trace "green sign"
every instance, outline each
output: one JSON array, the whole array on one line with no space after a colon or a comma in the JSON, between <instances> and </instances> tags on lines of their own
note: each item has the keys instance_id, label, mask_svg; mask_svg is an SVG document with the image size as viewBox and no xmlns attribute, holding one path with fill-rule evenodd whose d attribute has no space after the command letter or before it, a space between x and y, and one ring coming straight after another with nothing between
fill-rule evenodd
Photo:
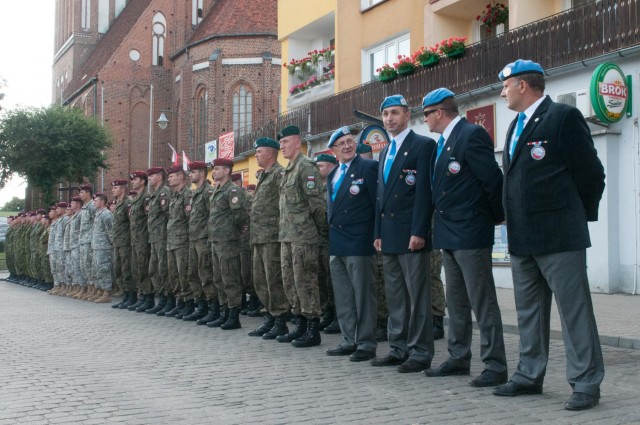
<instances>
[{"instance_id":1,"label":"green sign","mask_svg":"<svg viewBox=\"0 0 640 425\"><path fill-rule=\"evenodd\" d=\"M609 123L615 123L621 120L627 110L627 104L629 100L629 90L625 76L622 71L617 65L610 63L603 63L597 67L592 76L590 87L590 97L593 108L596 115L602 122Z\"/></svg>"}]
</instances>

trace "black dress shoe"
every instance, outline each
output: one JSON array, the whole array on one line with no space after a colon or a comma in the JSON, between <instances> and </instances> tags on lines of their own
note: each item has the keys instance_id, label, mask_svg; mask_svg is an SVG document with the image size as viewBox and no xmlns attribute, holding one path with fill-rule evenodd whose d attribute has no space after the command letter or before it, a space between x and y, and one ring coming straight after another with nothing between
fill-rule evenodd
<instances>
[{"instance_id":1,"label":"black dress shoe","mask_svg":"<svg viewBox=\"0 0 640 425\"><path fill-rule=\"evenodd\" d=\"M599 397L584 393L580 392L573 392L573 393L569 400L565 404L565 409L574 411L591 409L592 408L599 404Z\"/></svg>"},{"instance_id":2,"label":"black dress shoe","mask_svg":"<svg viewBox=\"0 0 640 425\"><path fill-rule=\"evenodd\" d=\"M326 354L330 356L341 356L350 355L357 351L357 347L355 346L348 347L344 346L337 346L337 347L330 349L326 350Z\"/></svg>"},{"instance_id":3,"label":"black dress shoe","mask_svg":"<svg viewBox=\"0 0 640 425\"><path fill-rule=\"evenodd\" d=\"M508 380L508 376L507 371L500 372L492 371L494 370L485 369L479 376L469 382L471 386L478 387L490 387L495 386L506 383Z\"/></svg>"},{"instance_id":4,"label":"black dress shoe","mask_svg":"<svg viewBox=\"0 0 640 425\"><path fill-rule=\"evenodd\" d=\"M397 366L403 364L406 360L406 358L398 358L389 354L384 357L380 358L373 358L370 363L373 366L379 367L384 366Z\"/></svg>"},{"instance_id":5,"label":"black dress shoe","mask_svg":"<svg viewBox=\"0 0 640 425\"><path fill-rule=\"evenodd\" d=\"M513 381L509 381L508 383L498 386L493 390L493 394L497 396L517 396L521 395L542 394L542 385L534 385L520 384Z\"/></svg>"},{"instance_id":6,"label":"black dress shoe","mask_svg":"<svg viewBox=\"0 0 640 425\"><path fill-rule=\"evenodd\" d=\"M459 375L470 375L470 368L467 366L458 366L453 363L453 361L447 360L438 367L436 368L431 368L425 371L425 375L429 377L439 377Z\"/></svg>"},{"instance_id":7,"label":"black dress shoe","mask_svg":"<svg viewBox=\"0 0 640 425\"><path fill-rule=\"evenodd\" d=\"M398 372L403 373L411 373L420 372L430 367L430 365L413 359L409 359L397 367Z\"/></svg>"},{"instance_id":8,"label":"black dress shoe","mask_svg":"<svg viewBox=\"0 0 640 425\"><path fill-rule=\"evenodd\" d=\"M353 362L359 362L369 360L375 358L376 354L374 351L356 350L354 353L349 356L349 360Z\"/></svg>"}]
</instances>

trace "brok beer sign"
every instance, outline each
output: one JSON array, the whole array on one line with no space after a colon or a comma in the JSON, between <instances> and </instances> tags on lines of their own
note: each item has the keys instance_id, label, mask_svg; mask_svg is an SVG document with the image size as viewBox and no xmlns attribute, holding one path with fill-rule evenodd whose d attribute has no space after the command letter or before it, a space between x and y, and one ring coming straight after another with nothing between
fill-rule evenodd
<instances>
[{"instance_id":1,"label":"brok beer sign","mask_svg":"<svg viewBox=\"0 0 640 425\"><path fill-rule=\"evenodd\" d=\"M625 77L622 71L617 65L610 63L603 63L597 67L592 76L590 88L590 96L592 105L595 113L599 120L605 123L615 123L621 120L627 111L629 103L629 86Z\"/></svg>"}]
</instances>

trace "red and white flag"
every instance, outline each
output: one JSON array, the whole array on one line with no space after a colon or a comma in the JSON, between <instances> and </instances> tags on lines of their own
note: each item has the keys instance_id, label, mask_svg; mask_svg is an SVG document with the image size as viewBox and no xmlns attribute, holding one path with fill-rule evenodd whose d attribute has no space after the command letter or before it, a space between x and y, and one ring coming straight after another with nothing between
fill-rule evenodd
<instances>
[{"instance_id":1,"label":"red and white flag","mask_svg":"<svg viewBox=\"0 0 640 425\"><path fill-rule=\"evenodd\" d=\"M186 173L187 172L189 171L189 167L190 161L186 155L186 154L183 150L182 153L182 163L183 169Z\"/></svg>"},{"instance_id":2,"label":"red and white flag","mask_svg":"<svg viewBox=\"0 0 640 425\"><path fill-rule=\"evenodd\" d=\"M168 144L172 151L171 161L173 166L176 166L180 164L179 159L179 157L176 150L175 149L171 144Z\"/></svg>"}]
</instances>

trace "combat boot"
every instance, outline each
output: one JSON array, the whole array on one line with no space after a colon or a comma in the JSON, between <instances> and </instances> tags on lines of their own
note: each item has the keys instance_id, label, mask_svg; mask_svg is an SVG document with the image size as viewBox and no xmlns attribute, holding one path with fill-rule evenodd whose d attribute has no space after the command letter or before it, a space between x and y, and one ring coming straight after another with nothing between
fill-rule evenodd
<instances>
[{"instance_id":1,"label":"combat boot","mask_svg":"<svg viewBox=\"0 0 640 425\"><path fill-rule=\"evenodd\" d=\"M251 295L249 301L247 316L252 317L260 317L262 314L261 310L264 307L261 302L257 295Z\"/></svg>"},{"instance_id":2,"label":"combat boot","mask_svg":"<svg viewBox=\"0 0 640 425\"><path fill-rule=\"evenodd\" d=\"M182 300L178 300L174 308L165 314L165 317L174 317L178 314L183 310L185 306L185 302Z\"/></svg>"},{"instance_id":3,"label":"combat boot","mask_svg":"<svg viewBox=\"0 0 640 425\"><path fill-rule=\"evenodd\" d=\"M335 315L335 311L333 309L329 308L328 310L324 312L320 321L319 326L319 330L321 331L328 327L333 322L336 317Z\"/></svg>"},{"instance_id":4,"label":"combat boot","mask_svg":"<svg viewBox=\"0 0 640 425\"><path fill-rule=\"evenodd\" d=\"M327 334L337 334L341 332L339 324L337 317L334 317L333 321L325 328L324 329L324 333Z\"/></svg>"},{"instance_id":5,"label":"combat boot","mask_svg":"<svg viewBox=\"0 0 640 425\"><path fill-rule=\"evenodd\" d=\"M80 299L84 301L88 300L90 298L94 295L95 287L93 286L87 286L87 290L86 293L79 298Z\"/></svg>"},{"instance_id":6,"label":"combat boot","mask_svg":"<svg viewBox=\"0 0 640 425\"><path fill-rule=\"evenodd\" d=\"M432 315L433 321L433 337L434 341L437 340L443 339L444 337L443 316Z\"/></svg>"},{"instance_id":7,"label":"combat boot","mask_svg":"<svg viewBox=\"0 0 640 425\"><path fill-rule=\"evenodd\" d=\"M143 295L144 299L142 304L137 308L135 310L136 312L141 313L153 308L155 304L155 297L153 293L149 293L151 294L145 294Z\"/></svg>"},{"instance_id":8,"label":"combat boot","mask_svg":"<svg viewBox=\"0 0 640 425\"><path fill-rule=\"evenodd\" d=\"M175 318L180 320L187 316L191 314L195 311L194 301L195 300L191 299L185 302L185 306L183 310L178 313L175 317Z\"/></svg>"},{"instance_id":9,"label":"combat boot","mask_svg":"<svg viewBox=\"0 0 640 425\"><path fill-rule=\"evenodd\" d=\"M273 327L261 337L266 340L271 340L275 339L279 336L286 335L289 331L286 325L286 316L287 315L283 314L275 317L275 321Z\"/></svg>"},{"instance_id":10,"label":"combat boot","mask_svg":"<svg viewBox=\"0 0 640 425\"><path fill-rule=\"evenodd\" d=\"M196 321L196 325L205 325L210 322L217 320L220 316L220 306L218 300L210 302L208 307L208 311L207 315L203 317Z\"/></svg>"},{"instance_id":11,"label":"combat boot","mask_svg":"<svg viewBox=\"0 0 640 425\"><path fill-rule=\"evenodd\" d=\"M94 302L97 303L107 303L111 302L111 296L109 291L103 290L102 293L101 297L96 299Z\"/></svg>"},{"instance_id":12,"label":"combat boot","mask_svg":"<svg viewBox=\"0 0 640 425\"><path fill-rule=\"evenodd\" d=\"M321 338L319 328L319 318L316 318L308 320L307 325L307 330L305 334L301 337L293 340L291 344L296 347L310 347L322 344L321 343Z\"/></svg>"},{"instance_id":13,"label":"combat boot","mask_svg":"<svg viewBox=\"0 0 640 425\"><path fill-rule=\"evenodd\" d=\"M145 311L146 314L156 314L163 309L166 305L167 301L167 297L163 295L160 295L157 300L157 302L154 307L150 308Z\"/></svg>"},{"instance_id":14,"label":"combat boot","mask_svg":"<svg viewBox=\"0 0 640 425\"><path fill-rule=\"evenodd\" d=\"M101 289L96 289L90 297L86 297L85 300L88 301L93 302L102 296L103 292L103 290Z\"/></svg>"},{"instance_id":15,"label":"combat boot","mask_svg":"<svg viewBox=\"0 0 640 425\"><path fill-rule=\"evenodd\" d=\"M88 290L88 287L86 286L82 286L79 291L75 294L74 293L73 298L78 299L82 299L83 296L87 294Z\"/></svg>"},{"instance_id":16,"label":"combat boot","mask_svg":"<svg viewBox=\"0 0 640 425\"><path fill-rule=\"evenodd\" d=\"M183 321L195 321L207 316L208 310L208 305L205 299L199 299L196 304L197 304L196 309L190 314L183 317Z\"/></svg>"},{"instance_id":17,"label":"combat boot","mask_svg":"<svg viewBox=\"0 0 640 425\"><path fill-rule=\"evenodd\" d=\"M211 322L206 323L206 327L207 326L212 328L219 327L227 321L229 317L229 309L227 306L223 305L221 306L220 307L220 317L217 319Z\"/></svg>"},{"instance_id":18,"label":"combat boot","mask_svg":"<svg viewBox=\"0 0 640 425\"><path fill-rule=\"evenodd\" d=\"M175 307L175 298L172 294L168 294L166 298L166 302L163 308L157 312L156 311L156 315L161 317L165 316L168 312L172 311Z\"/></svg>"},{"instance_id":19,"label":"combat boot","mask_svg":"<svg viewBox=\"0 0 640 425\"><path fill-rule=\"evenodd\" d=\"M307 321L306 317L302 316L296 316L297 321L296 326L292 331L284 335L277 336L276 341L286 343L291 343L292 341L301 337L306 333L307 329Z\"/></svg>"},{"instance_id":20,"label":"combat boot","mask_svg":"<svg viewBox=\"0 0 640 425\"><path fill-rule=\"evenodd\" d=\"M239 308L235 307L229 309L228 320L219 327L224 330L230 330L242 328L239 319Z\"/></svg>"},{"instance_id":21,"label":"combat boot","mask_svg":"<svg viewBox=\"0 0 640 425\"><path fill-rule=\"evenodd\" d=\"M377 321L376 332L376 341L379 342L387 341L388 338L387 333L387 320L386 318L384 319L378 319Z\"/></svg>"},{"instance_id":22,"label":"combat boot","mask_svg":"<svg viewBox=\"0 0 640 425\"><path fill-rule=\"evenodd\" d=\"M136 302L132 304L127 307L127 310L132 311L134 311L139 307L145 302L145 298L144 294L141 294L138 298Z\"/></svg>"},{"instance_id":23,"label":"combat boot","mask_svg":"<svg viewBox=\"0 0 640 425\"><path fill-rule=\"evenodd\" d=\"M119 307L121 309L130 309L128 308L134 305L138 302L137 291L133 290L128 292L129 295L127 301L122 303Z\"/></svg>"},{"instance_id":24,"label":"combat boot","mask_svg":"<svg viewBox=\"0 0 640 425\"><path fill-rule=\"evenodd\" d=\"M121 301L112 305L111 307L114 308L120 308L121 305L127 302L129 297L129 293L127 292L125 292Z\"/></svg>"},{"instance_id":25,"label":"combat boot","mask_svg":"<svg viewBox=\"0 0 640 425\"><path fill-rule=\"evenodd\" d=\"M264 317L264 321L262 325L256 329L248 333L248 336L255 336L257 337L262 336L272 329L275 323L275 319L272 315L268 314Z\"/></svg>"}]
</instances>

